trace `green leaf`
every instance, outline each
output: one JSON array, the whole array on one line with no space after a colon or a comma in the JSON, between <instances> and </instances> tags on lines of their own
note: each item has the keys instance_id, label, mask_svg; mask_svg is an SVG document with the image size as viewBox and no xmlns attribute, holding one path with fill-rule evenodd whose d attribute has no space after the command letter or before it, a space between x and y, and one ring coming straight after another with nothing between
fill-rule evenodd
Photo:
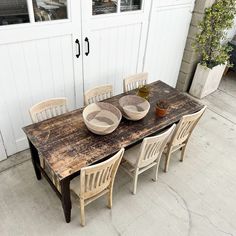
<instances>
[{"instance_id":1,"label":"green leaf","mask_svg":"<svg viewBox=\"0 0 236 236\"><path fill-rule=\"evenodd\" d=\"M198 26L200 32L196 35L196 39L192 46L199 55L201 59L200 63L205 66L211 68L215 66L220 64L224 64L229 61L229 55L232 49L227 44L222 46L222 41L226 41L226 35L227 37L226 31L232 27L234 22L234 19L236 15L236 0L216 0L214 4L210 7L205 9L205 13L203 19Z\"/></svg>"}]
</instances>

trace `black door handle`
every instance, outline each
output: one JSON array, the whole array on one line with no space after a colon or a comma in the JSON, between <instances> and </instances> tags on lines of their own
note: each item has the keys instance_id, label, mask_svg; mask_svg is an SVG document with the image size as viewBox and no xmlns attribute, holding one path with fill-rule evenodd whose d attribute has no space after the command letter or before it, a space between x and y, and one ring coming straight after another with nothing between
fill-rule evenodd
<instances>
[{"instance_id":1,"label":"black door handle","mask_svg":"<svg viewBox=\"0 0 236 236\"><path fill-rule=\"evenodd\" d=\"M86 36L85 41L86 43L87 41L87 53L86 51L85 55L88 56L90 52L90 47L89 40Z\"/></svg>"},{"instance_id":2,"label":"black door handle","mask_svg":"<svg viewBox=\"0 0 236 236\"><path fill-rule=\"evenodd\" d=\"M80 43L78 39L76 39L75 42L78 46L78 54L76 54L76 57L79 58L81 53L80 50Z\"/></svg>"}]
</instances>

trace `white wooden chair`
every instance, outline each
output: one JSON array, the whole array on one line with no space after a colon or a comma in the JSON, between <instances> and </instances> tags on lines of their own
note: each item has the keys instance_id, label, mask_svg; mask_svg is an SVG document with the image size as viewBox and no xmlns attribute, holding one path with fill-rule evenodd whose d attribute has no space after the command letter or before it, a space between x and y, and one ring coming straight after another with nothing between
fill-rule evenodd
<instances>
[{"instance_id":1,"label":"white wooden chair","mask_svg":"<svg viewBox=\"0 0 236 236\"><path fill-rule=\"evenodd\" d=\"M31 107L29 111L31 118L33 123L37 123L44 120L48 119L67 112L68 111L67 104L67 99L65 98L53 98L51 99L45 100L38 103ZM50 169L45 162L45 160L40 154L40 164L54 184L57 188L59 192L61 191L60 184L59 180L57 178L50 170Z\"/></svg>"},{"instance_id":2,"label":"white wooden chair","mask_svg":"<svg viewBox=\"0 0 236 236\"><path fill-rule=\"evenodd\" d=\"M133 194L136 194L137 186L138 175L139 175L145 171L155 166L154 178L152 179L157 182L159 164L164 148L170 137L170 136L175 128L175 123L173 126L166 131L160 134L153 137L149 137L144 139L141 145L137 145L133 147L125 152L121 166L126 173L130 175L133 179L133 191L132 189Z\"/></svg>"},{"instance_id":3,"label":"white wooden chair","mask_svg":"<svg viewBox=\"0 0 236 236\"><path fill-rule=\"evenodd\" d=\"M68 111L67 104L67 99L65 98L54 98L46 100L45 100L38 103L31 107L29 111L31 118L33 123L36 123L62 114L67 112Z\"/></svg>"},{"instance_id":4,"label":"white wooden chair","mask_svg":"<svg viewBox=\"0 0 236 236\"><path fill-rule=\"evenodd\" d=\"M92 103L98 102L109 98L113 96L113 89L112 85L103 85L91 89L85 92L84 97L84 101L85 105L88 105Z\"/></svg>"},{"instance_id":5,"label":"white wooden chair","mask_svg":"<svg viewBox=\"0 0 236 236\"><path fill-rule=\"evenodd\" d=\"M148 73L141 73L125 78L123 81L124 92L127 92L131 90L136 89L140 86L146 85L147 83L148 77Z\"/></svg>"},{"instance_id":6,"label":"white wooden chair","mask_svg":"<svg viewBox=\"0 0 236 236\"><path fill-rule=\"evenodd\" d=\"M192 133L194 129L204 112L206 108L206 105L205 107L200 110L200 111L193 114L183 116L177 125L175 130L170 140L170 142L168 142L164 152L166 156L165 160L165 164L164 171L167 172L168 170L171 154L176 151L180 149L181 149L181 156L180 161L183 161L186 149L187 144Z\"/></svg>"},{"instance_id":7,"label":"white wooden chair","mask_svg":"<svg viewBox=\"0 0 236 236\"><path fill-rule=\"evenodd\" d=\"M118 168L124 153L124 147L119 152L109 159L101 163L87 167L81 169L80 176L73 179L70 184L71 190L78 199L79 197L80 205L80 217L81 215L80 222L83 227L85 224L85 212L84 210L85 206L105 194L108 194L108 207L111 208L112 206L112 196L114 181L116 174Z\"/></svg>"}]
</instances>

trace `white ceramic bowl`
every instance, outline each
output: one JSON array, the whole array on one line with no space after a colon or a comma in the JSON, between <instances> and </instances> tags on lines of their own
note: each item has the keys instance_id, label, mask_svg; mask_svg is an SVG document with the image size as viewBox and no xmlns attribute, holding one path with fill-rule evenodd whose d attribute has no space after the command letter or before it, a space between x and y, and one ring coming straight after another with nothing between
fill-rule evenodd
<instances>
[{"instance_id":1,"label":"white ceramic bowl","mask_svg":"<svg viewBox=\"0 0 236 236\"><path fill-rule=\"evenodd\" d=\"M118 126L121 120L122 116L120 110L111 104L103 102L99 102L97 103L93 103L84 108L83 113L83 118L86 125L89 130L94 133L100 135L105 135L113 132Z\"/></svg>"},{"instance_id":2,"label":"white ceramic bowl","mask_svg":"<svg viewBox=\"0 0 236 236\"><path fill-rule=\"evenodd\" d=\"M145 99L141 97L134 95L128 95L119 99L119 104L122 109L122 114L123 112L124 117L130 120L139 120L145 117L147 114L150 108L150 103Z\"/></svg>"}]
</instances>

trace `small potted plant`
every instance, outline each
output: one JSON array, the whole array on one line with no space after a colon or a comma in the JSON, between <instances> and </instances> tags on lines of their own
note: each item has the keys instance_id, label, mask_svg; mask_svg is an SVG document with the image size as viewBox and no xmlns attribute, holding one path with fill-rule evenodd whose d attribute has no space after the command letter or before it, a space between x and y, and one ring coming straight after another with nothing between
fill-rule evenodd
<instances>
[{"instance_id":1,"label":"small potted plant","mask_svg":"<svg viewBox=\"0 0 236 236\"><path fill-rule=\"evenodd\" d=\"M144 86L140 86L138 89L138 91L137 95L147 100L149 100L150 88L146 85L142 85Z\"/></svg>"},{"instance_id":2,"label":"small potted plant","mask_svg":"<svg viewBox=\"0 0 236 236\"><path fill-rule=\"evenodd\" d=\"M234 19L236 12L236 0L216 0L210 8L206 8L204 16L202 20L199 25L199 32L196 36L196 40L193 45L200 58L200 62L197 67L189 93L194 96L198 98L202 98L215 91L218 87L224 72L226 66L230 66L229 60L230 56L231 47L227 43L227 30L233 26Z\"/></svg>"},{"instance_id":3,"label":"small potted plant","mask_svg":"<svg viewBox=\"0 0 236 236\"><path fill-rule=\"evenodd\" d=\"M156 107L156 115L159 117L164 117L166 114L168 110L169 106L168 102L165 100L159 100L161 101L157 102Z\"/></svg>"}]
</instances>

